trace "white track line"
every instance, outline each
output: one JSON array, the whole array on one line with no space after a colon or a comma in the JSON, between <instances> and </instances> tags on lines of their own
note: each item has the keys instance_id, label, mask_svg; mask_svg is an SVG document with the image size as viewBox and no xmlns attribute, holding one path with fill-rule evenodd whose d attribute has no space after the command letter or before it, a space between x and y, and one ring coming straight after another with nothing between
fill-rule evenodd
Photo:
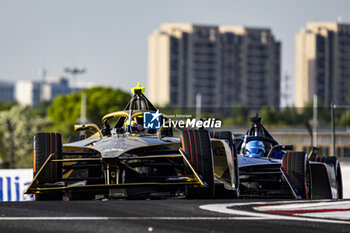
<instances>
[{"instance_id":1,"label":"white track line","mask_svg":"<svg viewBox=\"0 0 350 233\"><path fill-rule=\"evenodd\" d=\"M91 221L91 220L95 221L118 220L158 220L179 221L208 220L252 220L256 219L257 220L261 218L243 217L0 217L0 222L3 221L44 221L42 220L49 221Z\"/></svg>"},{"instance_id":2,"label":"white track line","mask_svg":"<svg viewBox=\"0 0 350 233\"><path fill-rule=\"evenodd\" d=\"M201 205L200 208L204 210L215 212L223 213L233 215L258 218L258 220L286 220L301 221L314 222L327 223L346 224L350 224L350 221L332 220L326 219L310 218L295 216L288 216L272 214L265 213L261 213L232 209L239 206L258 205L265 205L282 204L293 203L293 201L283 201L281 202L262 202L240 203L233 203L219 204L215 204ZM298 201L299 204L303 202ZM245 219L249 221L249 218Z\"/></svg>"},{"instance_id":3,"label":"white track line","mask_svg":"<svg viewBox=\"0 0 350 233\"><path fill-rule=\"evenodd\" d=\"M254 209L259 211L274 210L295 210L304 209L302 210L311 209L318 209L325 208L331 206L339 206L339 208L350 208L350 201L332 201L331 202L327 202L307 203L293 203L281 205L268 204L267 206L258 206L254 207Z\"/></svg>"},{"instance_id":4,"label":"white track line","mask_svg":"<svg viewBox=\"0 0 350 233\"><path fill-rule=\"evenodd\" d=\"M321 218L327 218L349 221L350 219L350 211L337 211L333 212L330 213L328 212L308 213L298 214L294 214L294 216L312 217Z\"/></svg>"},{"instance_id":5,"label":"white track line","mask_svg":"<svg viewBox=\"0 0 350 233\"><path fill-rule=\"evenodd\" d=\"M350 221L350 201L329 201L331 202L309 203L295 203L279 205L270 205L256 206L252 208L257 211L261 211L270 213L282 211L280 212L288 212L292 216L297 216L319 218L328 219L341 220ZM273 213L276 214L284 214L282 213ZM304 212L298 212L299 211L306 211ZM316 210L320 210L319 212Z\"/></svg>"}]
</instances>

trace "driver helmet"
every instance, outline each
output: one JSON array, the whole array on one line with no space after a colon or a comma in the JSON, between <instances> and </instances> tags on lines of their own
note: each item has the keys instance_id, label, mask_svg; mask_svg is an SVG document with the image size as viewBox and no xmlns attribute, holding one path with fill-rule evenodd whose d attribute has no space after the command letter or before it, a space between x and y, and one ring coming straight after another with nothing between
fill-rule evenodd
<instances>
[{"instance_id":1,"label":"driver helmet","mask_svg":"<svg viewBox=\"0 0 350 233\"><path fill-rule=\"evenodd\" d=\"M143 115L138 115L140 116L135 117L134 116L132 120L131 121L131 125L133 132L142 132L144 130L143 123ZM129 123L129 119L126 119L124 124L125 130L128 127Z\"/></svg>"},{"instance_id":2,"label":"driver helmet","mask_svg":"<svg viewBox=\"0 0 350 233\"><path fill-rule=\"evenodd\" d=\"M265 147L263 142L258 140L254 140L247 143L245 149L245 155L249 157L255 157L253 158L259 157L263 157L265 153Z\"/></svg>"}]
</instances>

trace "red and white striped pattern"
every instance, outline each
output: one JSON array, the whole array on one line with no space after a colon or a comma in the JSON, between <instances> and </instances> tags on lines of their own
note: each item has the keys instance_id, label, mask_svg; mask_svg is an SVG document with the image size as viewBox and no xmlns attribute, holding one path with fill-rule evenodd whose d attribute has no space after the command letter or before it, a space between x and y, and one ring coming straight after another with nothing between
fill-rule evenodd
<instances>
[{"instance_id":1,"label":"red and white striped pattern","mask_svg":"<svg viewBox=\"0 0 350 233\"><path fill-rule=\"evenodd\" d=\"M306 203L297 203L285 204L269 205L257 206L253 207L254 210L269 213L287 215L318 218L334 219L341 220L350 221L350 201L335 201L333 202L328 202Z\"/></svg>"}]
</instances>

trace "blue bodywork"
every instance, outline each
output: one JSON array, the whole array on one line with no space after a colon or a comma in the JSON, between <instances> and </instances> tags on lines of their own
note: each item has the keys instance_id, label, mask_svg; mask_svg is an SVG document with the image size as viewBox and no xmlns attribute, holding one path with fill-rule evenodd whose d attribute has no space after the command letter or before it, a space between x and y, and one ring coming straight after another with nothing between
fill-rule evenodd
<instances>
[{"instance_id":1,"label":"blue bodywork","mask_svg":"<svg viewBox=\"0 0 350 233\"><path fill-rule=\"evenodd\" d=\"M249 166L261 165L276 164L281 164L282 159L269 159L266 157L261 157L257 158L249 157L242 155L238 155L238 162L239 168Z\"/></svg>"}]
</instances>

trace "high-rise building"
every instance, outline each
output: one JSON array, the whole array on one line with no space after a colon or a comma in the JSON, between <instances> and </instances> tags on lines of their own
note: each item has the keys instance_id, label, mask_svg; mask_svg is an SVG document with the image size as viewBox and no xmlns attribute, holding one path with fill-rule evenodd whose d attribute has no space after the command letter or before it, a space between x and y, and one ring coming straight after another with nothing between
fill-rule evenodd
<instances>
[{"instance_id":1,"label":"high-rise building","mask_svg":"<svg viewBox=\"0 0 350 233\"><path fill-rule=\"evenodd\" d=\"M210 26L187 24L162 24L160 29L156 30L149 36L148 81L149 98L155 105L164 105L168 104L181 107L194 107L197 93L202 95L202 107L232 107L236 102L251 107L260 107L264 105L279 106L280 98L280 42L276 41L270 30L265 28L253 28L238 26Z\"/></svg>"},{"instance_id":2,"label":"high-rise building","mask_svg":"<svg viewBox=\"0 0 350 233\"><path fill-rule=\"evenodd\" d=\"M72 92L72 90L69 86L68 79L67 79L63 77L47 77L45 81L45 82L42 83L42 87L41 91L42 91L41 95L41 99L44 100L50 101L54 99L56 96L61 95L68 94Z\"/></svg>"},{"instance_id":3,"label":"high-rise building","mask_svg":"<svg viewBox=\"0 0 350 233\"><path fill-rule=\"evenodd\" d=\"M302 28L296 36L296 66L295 105L298 107L304 107L306 103L311 102L314 94L318 95L318 101L327 106L332 102L339 105L343 105L348 104L346 98L349 94L350 68L350 24L331 22L314 22L306 24L306 28Z\"/></svg>"},{"instance_id":4,"label":"high-rise building","mask_svg":"<svg viewBox=\"0 0 350 233\"><path fill-rule=\"evenodd\" d=\"M52 101L56 96L61 95L70 94L70 93L79 91L94 85L90 83L85 83L85 86L81 85L72 87L70 86L67 78L59 76L52 76L46 78L42 81L34 81L28 80L18 81L16 84L16 92L15 97L18 103L22 105L36 106L40 100Z\"/></svg>"},{"instance_id":5,"label":"high-rise building","mask_svg":"<svg viewBox=\"0 0 350 233\"><path fill-rule=\"evenodd\" d=\"M0 82L0 101L5 102L5 103L8 102L14 101L14 95L15 97L14 88L14 84L12 83L1 81Z\"/></svg>"},{"instance_id":6,"label":"high-rise building","mask_svg":"<svg viewBox=\"0 0 350 233\"><path fill-rule=\"evenodd\" d=\"M24 105L34 106L38 104L40 100L41 88L41 82L39 81L24 80L20 81L17 81L16 84L15 98L19 104Z\"/></svg>"}]
</instances>

